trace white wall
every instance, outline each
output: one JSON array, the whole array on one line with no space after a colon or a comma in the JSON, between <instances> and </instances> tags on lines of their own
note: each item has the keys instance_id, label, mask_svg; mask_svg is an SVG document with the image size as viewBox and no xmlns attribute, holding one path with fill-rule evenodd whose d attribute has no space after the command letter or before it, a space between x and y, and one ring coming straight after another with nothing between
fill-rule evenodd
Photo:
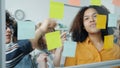
<instances>
[{"instance_id":1,"label":"white wall","mask_svg":"<svg viewBox=\"0 0 120 68\"><path fill-rule=\"evenodd\" d=\"M25 13L26 16L24 20L31 20L36 23L40 22L49 17L49 10L50 0L7 0L5 1L6 3L6 9L10 11L13 16L14 16L14 14L15 10L20 9L22 9ZM70 26L71 23L74 17L80 8L73 7L65 5L65 7L64 18L62 20L58 20L59 23L62 23L68 26ZM112 13L116 13L116 11L119 15L120 14L119 10L117 10L119 9L114 7L116 6L112 5L112 0L102 0L102 4L106 6L111 12ZM86 6L90 4L90 2L89 4L90 0L81 0L81 4L82 6ZM53 0L55 1L62 2L66 4L68 4L68 0Z\"/></svg>"},{"instance_id":2,"label":"white wall","mask_svg":"<svg viewBox=\"0 0 120 68\"><path fill-rule=\"evenodd\" d=\"M25 20L31 20L35 22L36 23L40 22L41 21L42 21L48 17L49 17L49 1L51 0L6 0L5 4L6 2L6 9L10 11L13 16L14 14L14 13L17 9L21 9L25 12L26 18L25 16Z\"/></svg>"},{"instance_id":3,"label":"white wall","mask_svg":"<svg viewBox=\"0 0 120 68\"><path fill-rule=\"evenodd\" d=\"M50 0L6 0L6 9L10 11L13 16L14 16L14 12L18 9L22 9L25 13L26 16L24 20L31 20L35 22L36 23L40 22L49 17L49 6ZM70 7L65 5L64 19L62 20L58 20L59 23L63 23L68 26L70 26L67 24L70 24L78 10L80 9L78 8Z\"/></svg>"}]
</instances>

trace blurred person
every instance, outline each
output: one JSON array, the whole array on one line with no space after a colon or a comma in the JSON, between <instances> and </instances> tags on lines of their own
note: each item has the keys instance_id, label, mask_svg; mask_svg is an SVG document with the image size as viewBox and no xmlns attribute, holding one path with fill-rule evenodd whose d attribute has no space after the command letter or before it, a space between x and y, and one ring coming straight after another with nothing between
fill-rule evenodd
<instances>
[{"instance_id":1,"label":"blurred person","mask_svg":"<svg viewBox=\"0 0 120 68\"><path fill-rule=\"evenodd\" d=\"M6 54L5 52L6 56L6 68L12 68L18 64L24 56L30 53L33 49L37 48L38 44L38 42L37 42L42 35L43 34L47 31L48 28L53 27L55 26L53 25L57 23L53 23L52 21L52 23L49 21L50 19L44 21L44 23L42 23L41 27L40 27L36 30L35 37L36 38L32 39L20 40L15 43L12 43L12 37L14 32L13 27L14 20L12 19L14 19L7 10L6 13Z\"/></svg>"}]
</instances>

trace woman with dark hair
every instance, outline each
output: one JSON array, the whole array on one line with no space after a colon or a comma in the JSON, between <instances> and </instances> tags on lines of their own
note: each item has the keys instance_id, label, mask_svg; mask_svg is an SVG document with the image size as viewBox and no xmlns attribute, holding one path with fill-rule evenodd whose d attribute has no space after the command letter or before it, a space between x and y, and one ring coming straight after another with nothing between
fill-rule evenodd
<instances>
[{"instance_id":1,"label":"woman with dark hair","mask_svg":"<svg viewBox=\"0 0 120 68\"><path fill-rule=\"evenodd\" d=\"M103 48L104 42L104 36L106 35L110 35L114 32L113 31L110 27L109 29L106 25L106 29L97 29L96 26L96 20L97 14L107 15L107 17L110 12L103 6L89 6L87 7L83 7L78 13L75 18L71 27L70 31L72 34L72 40L77 42L77 46L76 53L75 57L68 57L66 58L64 66L71 66L75 65L84 64L96 62L99 62L109 60L120 59L120 47L114 44L113 47L114 48L106 49Z\"/></svg>"}]
</instances>

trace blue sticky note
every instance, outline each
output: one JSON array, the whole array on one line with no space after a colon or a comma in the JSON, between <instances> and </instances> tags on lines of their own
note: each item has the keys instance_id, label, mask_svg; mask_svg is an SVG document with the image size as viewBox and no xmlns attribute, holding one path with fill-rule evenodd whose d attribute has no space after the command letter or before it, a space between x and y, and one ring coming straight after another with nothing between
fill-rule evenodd
<instances>
[{"instance_id":1,"label":"blue sticky note","mask_svg":"<svg viewBox=\"0 0 120 68\"><path fill-rule=\"evenodd\" d=\"M117 17L119 17L115 14L109 14L108 19L108 27L116 27L117 25Z\"/></svg>"},{"instance_id":2,"label":"blue sticky note","mask_svg":"<svg viewBox=\"0 0 120 68\"><path fill-rule=\"evenodd\" d=\"M64 56L67 57L65 56L70 57L75 57L76 47L76 42L70 41L64 41L64 49L62 55L63 56Z\"/></svg>"},{"instance_id":3,"label":"blue sticky note","mask_svg":"<svg viewBox=\"0 0 120 68\"><path fill-rule=\"evenodd\" d=\"M30 21L19 21L18 24L18 40L25 39L30 39L34 38L35 34L35 23Z\"/></svg>"}]
</instances>

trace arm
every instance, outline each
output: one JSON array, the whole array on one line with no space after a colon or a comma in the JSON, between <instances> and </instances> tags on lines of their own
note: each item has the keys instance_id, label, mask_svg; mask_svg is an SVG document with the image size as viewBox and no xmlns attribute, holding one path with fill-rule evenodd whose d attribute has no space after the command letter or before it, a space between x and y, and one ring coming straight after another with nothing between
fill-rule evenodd
<instances>
[{"instance_id":1,"label":"arm","mask_svg":"<svg viewBox=\"0 0 120 68\"><path fill-rule=\"evenodd\" d=\"M38 41L41 36L49 29L47 28L51 28L52 26L52 28L56 26L56 21L52 19L48 18L50 19L46 19L38 29L36 30L35 37L34 39L30 39L30 41L32 45L33 48L39 48L38 45Z\"/></svg>"},{"instance_id":2,"label":"arm","mask_svg":"<svg viewBox=\"0 0 120 68\"><path fill-rule=\"evenodd\" d=\"M60 65L61 55L62 57L63 46L61 47L56 49L54 58L53 62L56 67L59 67ZM61 34L62 44L66 39L66 32L65 32Z\"/></svg>"},{"instance_id":3,"label":"arm","mask_svg":"<svg viewBox=\"0 0 120 68\"><path fill-rule=\"evenodd\" d=\"M35 34L35 38L33 39L28 40L24 40L18 41L16 45L13 45L13 46L9 48L10 49L6 51L6 67L14 67L18 62L19 64L19 62L25 55L29 53L36 47L37 47L38 43L37 43L39 39L42 35L43 34L46 32L49 27L54 27L56 23L55 22L51 22L52 20L53 19L48 19L46 20L45 20L41 26L42 27L39 27Z\"/></svg>"},{"instance_id":4,"label":"arm","mask_svg":"<svg viewBox=\"0 0 120 68\"><path fill-rule=\"evenodd\" d=\"M27 54L32 51L32 49L31 44L29 40L21 40L16 44L11 44L11 47L8 48L5 53L6 55L6 63L5 61L6 65L6 68L12 68L18 63L19 63L20 60Z\"/></svg>"}]
</instances>

